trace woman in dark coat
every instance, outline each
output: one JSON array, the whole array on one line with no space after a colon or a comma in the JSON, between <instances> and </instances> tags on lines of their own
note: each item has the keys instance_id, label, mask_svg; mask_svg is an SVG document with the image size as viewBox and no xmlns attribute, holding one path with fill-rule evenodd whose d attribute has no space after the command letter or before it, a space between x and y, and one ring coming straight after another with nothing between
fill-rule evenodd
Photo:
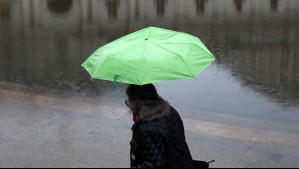
<instances>
[{"instance_id":1,"label":"woman in dark coat","mask_svg":"<svg viewBox=\"0 0 299 169\"><path fill-rule=\"evenodd\" d=\"M193 168L193 160L186 142L184 128L182 120L178 112L159 96L153 84L143 85L144 86L131 85L128 87L126 92L129 99L125 102L133 114L135 124L132 126L133 138L131 142L131 168Z\"/></svg>"}]
</instances>

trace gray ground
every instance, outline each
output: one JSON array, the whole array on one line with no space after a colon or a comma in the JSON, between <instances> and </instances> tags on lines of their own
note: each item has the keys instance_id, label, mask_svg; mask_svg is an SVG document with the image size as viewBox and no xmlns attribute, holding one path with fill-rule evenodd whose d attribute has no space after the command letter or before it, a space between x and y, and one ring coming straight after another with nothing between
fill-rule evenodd
<instances>
[{"instance_id":1,"label":"gray ground","mask_svg":"<svg viewBox=\"0 0 299 169\"><path fill-rule=\"evenodd\" d=\"M1 82L0 87L0 167L32 167L36 168L45 167L93 167L129 167L129 142L131 138L131 133L130 129L132 124L131 118L121 99L112 99L98 103L90 96L86 96L76 93L62 93L56 90L37 88L32 88L27 86ZM217 160L211 167L299 167L299 125L280 123L268 120L263 120L216 113L195 111L176 107L181 112L191 115L195 113L200 114L201 120L183 117L186 129L187 140L195 160ZM283 132L288 128L289 132Z\"/></svg>"}]
</instances>

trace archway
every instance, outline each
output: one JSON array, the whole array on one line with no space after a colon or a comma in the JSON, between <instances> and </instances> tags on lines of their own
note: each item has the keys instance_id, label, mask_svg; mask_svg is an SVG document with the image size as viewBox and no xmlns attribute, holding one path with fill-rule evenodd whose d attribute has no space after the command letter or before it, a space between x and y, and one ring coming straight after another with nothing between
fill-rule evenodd
<instances>
[{"instance_id":1,"label":"archway","mask_svg":"<svg viewBox=\"0 0 299 169\"><path fill-rule=\"evenodd\" d=\"M48 0L47 3L49 10L55 13L60 14L67 12L70 10L73 4L73 0Z\"/></svg>"}]
</instances>

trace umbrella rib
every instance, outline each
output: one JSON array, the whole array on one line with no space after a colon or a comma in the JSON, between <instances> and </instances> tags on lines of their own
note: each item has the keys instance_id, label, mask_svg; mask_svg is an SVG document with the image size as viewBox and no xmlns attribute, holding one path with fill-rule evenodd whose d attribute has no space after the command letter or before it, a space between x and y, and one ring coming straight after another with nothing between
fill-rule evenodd
<instances>
[{"instance_id":1,"label":"umbrella rib","mask_svg":"<svg viewBox=\"0 0 299 169\"><path fill-rule=\"evenodd\" d=\"M215 56L213 56L213 54L209 51L210 50L206 48L205 50L203 47L202 47L196 44L192 43L187 43L189 42L185 43L175 43L165 42L165 44L188 44L193 45L199 48L204 51L205 51L211 55L211 56L215 58ZM178 35L179 34L184 34L189 35L187 34L182 32L178 32L178 34L173 35L170 37L166 39L166 40ZM201 40L196 37L193 37L199 40L199 41Z\"/></svg>"},{"instance_id":2,"label":"umbrella rib","mask_svg":"<svg viewBox=\"0 0 299 169\"><path fill-rule=\"evenodd\" d=\"M178 33L176 33L172 35L165 40L167 40L178 35Z\"/></svg>"},{"instance_id":3,"label":"umbrella rib","mask_svg":"<svg viewBox=\"0 0 299 169\"><path fill-rule=\"evenodd\" d=\"M103 57L103 61L102 62L98 67L97 69L93 71L93 74L95 74L100 71L102 65L104 65L107 60L115 55L117 55L121 53L129 48L130 48L137 42L131 41L135 43L133 43L129 46L128 46L125 48L116 52L112 52L108 55L109 54L106 54L100 57ZM97 64L96 62L95 64Z\"/></svg>"},{"instance_id":4,"label":"umbrella rib","mask_svg":"<svg viewBox=\"0 0 299 169\"><path fill-rule=\"evenodd\" d=\"M139 82L141 86L143 79L143 77L144 63L146 51L146 43L148 42L145 42L144 47L143 55L141 68L140 77L140 81Z\"/></svg>"},{"instance_id":5,"label":"umbrella rib","mask_svg":"<svg viewBox=\"0 0 299 169\"><path fill-rule=\"evenodd\" d=\"M208 53L208 54L214 58L216 57L207 49L209 51L207 51L203 48L193 43L164 43L167 44L184 44L193 45Z\"/></svg>"},{"instance_id":6,"label":"umbrella rib","mask_svg":"<svg viewBox=\"0 0 299 169\"><path fill-rule=\"evenodd\" d=\"M107 61L109 57L110 58L122 52L123 51L119 51L115 53L110 55L105 55L101 57L105 57L102 62L94 72L93 70L93 74L97 74L100 70L102 67L103 64L104 66ZM113 72L108 72L111 73ZM96 62L95 64L97 64Z\"/></svg>"},{"instance_id":7,"label":"umbrella rib","mask_svg":"<svg viewBox=\"0 0 299 169\"><path fill-rule=\"evenodd\" d=\"M195 75L190 67L180 55L168 49L167 49L164 47L154 42L152 42L153 44L164 49L165 50L166 50L176 55L182 60L185 65L189 70L192 75L192 77L196 77L196 75Z\"/></svg>"},{"instance_id":8,"label":"umbrella rib","mask_svg":"<svg viewBox=\"0 0 299 169\"><path fill-rule=\"evenodd\" d=\"M145 57L146 53L146 47L147 43L149 40L152 30L149 30L148 35L145 41L143 55L141 68L140 79L139 83L142 84L144 79L143 76L144 72L143 74L144 66L144 62L147 57Z\"/></svg>"},{"instance_id":9,"label":"umbrella rib","mask_svg":"<svg viewBox=\"0 0 299 169\"><path fill-rule=\"evenodd\" d=\"M152 30L149 30L147 38L146 37L144 47L142 60L141 67L140 77L138 78L140 78L139 81L140 85L141 85L143 81L143 77L144 63L146 56L145 58L146 52L146 46Z\"/></svg>"},{"instance_id":10,"label":"umbrella rib","mask_svg":"<svg viewBox=\"0 0 299 169\"><path fill-rule=\"evenodd\" d=\"M93 74L96 74L101 68L101 67L106 61L109 56L108 55L106 55L102 57L105 57L102 62L96 69L96 70L93 71ZM98 63L94 63L95 65ZM96 78L95 76L94 78Z\"/></svg>"}]
</instances>

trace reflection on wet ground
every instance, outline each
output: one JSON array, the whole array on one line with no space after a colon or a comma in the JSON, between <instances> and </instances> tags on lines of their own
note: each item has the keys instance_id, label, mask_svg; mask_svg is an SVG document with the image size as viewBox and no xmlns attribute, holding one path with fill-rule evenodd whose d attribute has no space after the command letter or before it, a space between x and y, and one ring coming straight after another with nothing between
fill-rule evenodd
<instances>
[{"instance_id":1,"label":"reflection on wet ground","mask_svg":"<svg viewBox=\"0 0 299 169\"><path fill-rule=\"evenodd\" d=\"M112 87L110 83L99 81L91 81L80 65L95 49L119 37L149 25L164 27L194 34L201 38L218 58L217 64L219 68L230 69L232 78L237 77L242 85L249 86L251 90L261 93L282 103L296 106L299 102L299 72L298 67L299 63L298 50L295 46L298 42L298 2L290 0L282 2L271 0L262 2L258 1L217 1L187 0L185 4L178 0L170 2L162 0L155 0L146 2L133 0L105 0L91 1L69 0L65 1L49 0L33 1L27 0L21 1L1 0L0 11L1 34L0 55L0 77L1 81L7 81L75 91L87 91L91 93L98 93ZM215 79L214 83L221 84L220 80ZM143 10L147 6L154 10Z\"/></svg>"}]
</instances>

